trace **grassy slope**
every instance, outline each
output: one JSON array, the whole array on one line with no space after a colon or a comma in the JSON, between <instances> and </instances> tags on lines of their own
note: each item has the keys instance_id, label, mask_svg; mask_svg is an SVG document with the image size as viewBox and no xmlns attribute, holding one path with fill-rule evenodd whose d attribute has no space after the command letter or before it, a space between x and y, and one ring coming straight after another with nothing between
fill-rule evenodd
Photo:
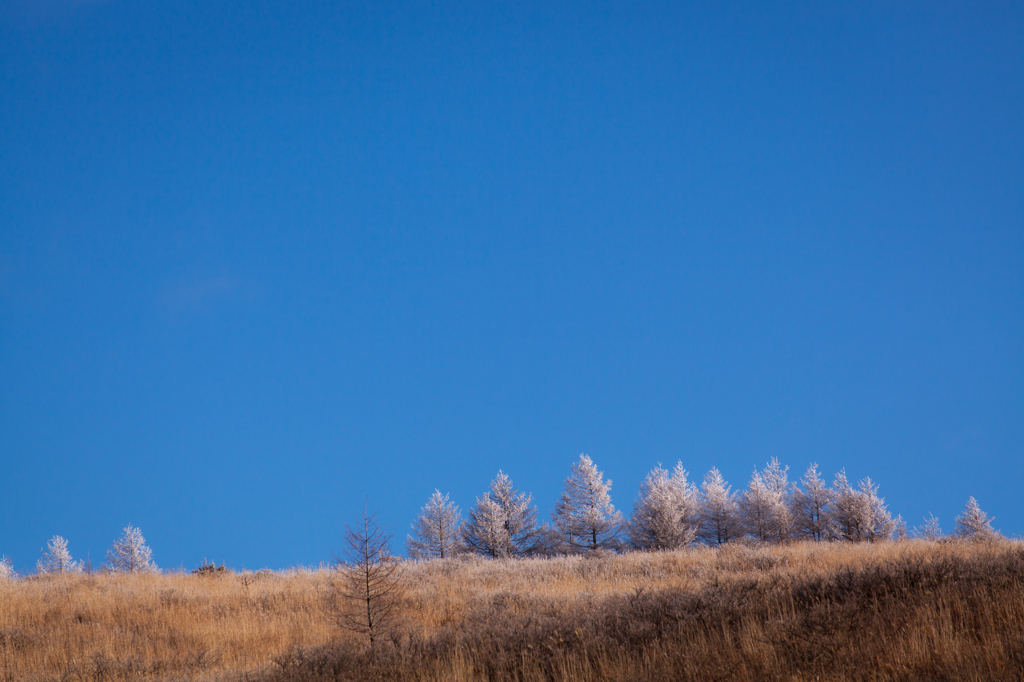
<instances>
[{"instance_id":1,"label":"grassy slope","mask_svg":"<svg viewBox=\"0 0 1024 682\"><path fill-rule=\"evenodd\" d=\"M663 553L498 562L473 559L410 563L404 567L405 600L394 636L371 655L362 643L337 632L322 605L332 573L317 571L197 577L188 575L43 577L0 584L0 679L150 680L235 680L245 670L268 682L340 679L448 680L863 679L1024 679L1024 547L1019 543L977 545L913 542L874 545L804 544L756 549L742 546Z\"/></svg>"}]
</instances>

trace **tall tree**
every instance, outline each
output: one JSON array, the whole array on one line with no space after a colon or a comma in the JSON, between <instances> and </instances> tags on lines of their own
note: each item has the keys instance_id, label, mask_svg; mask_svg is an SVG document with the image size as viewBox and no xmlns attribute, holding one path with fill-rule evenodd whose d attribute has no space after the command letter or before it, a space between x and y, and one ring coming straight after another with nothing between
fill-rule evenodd
<instances>
[{"instance_id":1,"label":"tall tree","mask_svg":"<svg viewBox=\"0 0 1024 682\"><path fill-rule=\"evenodd\" d=\"M868 529L871 525L872 513L870 503L861 492L853 488L849 483L844 469L837 473L833 483L834 497L830 519L830 534L837 539L856 542L867 539Z\"/></svg>"},{"instance_id":2,"label":"tall tree","mask_svg":"<svg viewBox=\"0 0 1024 682\"><path fill-rule=\"evenodd\" d=\"M497 558L512 557L532 554L542 549L541 535L537 523L537 509L532 503L532 495L518 493L507 474L500 471L487 492L478 499L475 507L470 510L469 519L464 528L463 537L468 548L482 555Z\"/></svg>"},{"instance_id":3,"label":"tall tree","mask_svg":"<svg viewBox=\"0 0 1024 682\"><path fill-rule=\"evenodd\" d=\"M827 537L829 526L829 511L835 496L821 477L816 463L811 463L800 482L800 486L794 490L790 504L795 534L800 537L821 541Z\"/></svg>"},{"instance_id":4,"label":"tall tree","mask_svg":"<svg viewBox=\"0 0 1024 682\"><path fill-rule=\"evenodd\" d=\"M772 502L770 531L773 539L780 542L788 540L794 534L794 522L791 509L793 490L788 481L788 466L782 467L777 458L773 457L761 474L765 485L773 497Z\"/></svg>"},{"instance_id":5,"label":"tall tree","mask_svg":"<svg viewBox=\"0 0 1024 682\"><path fill-rule=\"evenodd\" d=\"M42 557L37 563L37 571L42 574L56 573L60 574L81 572L82 568L81 562L74 561L67 547L67 540L58 535L53 537L42 552Z\"/></svg>"},{"instance_id":6,"label":"tall tree","mask_svg":"<svg viewBox=\"0 0 1024 682\"><path fill-rule=\"evenodd\" d=\"M671 550L687 546L694 542L700 527L700 505L699 494L695 486L688 482L688 474L679 461L671 474L660 465L650 472L641 485L640 494L634 505L633 513L628 525L628 533L631 547L643 550Z\"/></svg>"},{"instance_id":7,"label":"tall tree","mask_svg":"<svg viewBox=\"0 0 1024 682\"><path fill-rule=\"evenodd\" d=\"M708 544L720 545L739 536L740 532L738 512L735 495L717 468L712 468L706 475L701 486L700 499L701 509L700 538Z\"/></svg>"},{"instance_id":8,"label":"tall tree","mask_svg":"<svg viewBox=\"0 0 1024 682\"><path fill-rule=\"evenodd\" d=\"M344 558L338 560L336 566L338 580L332 580L328 606L328 612L339 626L366 637L371 648L375 647L381 636L390 632L399 608L403 591L399 563L390 553L391 535L376 521L376 515L364 511L355 529L346 525Z\"/></svg>"},{"instance_id":9,"label":"tall tree","mask_svg":"<svg viewBox=\"0 0 1024 682\"><path fill-rule=\"evenodd\" d=\"M447 558L459 552L464 547L462 538L463 520L458 506L449 501L449 495L443 495L436 489L422 509L420 515L412 525L415 536L407 537L407 546L410 557L418 559Z\"/></svg>"},{"instance_id":10,"label":"tall tree","mask_svg":"<svg viewBox=\"0 0 1024 682\"><path fill-rule=\"evenodd\" d=\"M973 495L968 501L963 512L955 520L955 535L961 539L976 540L993 540L1001 535L991 525L995 518L990 518L980 507Z\"/></svg>"},{"instance_id":11,"label":"tall tree","mask_svg":"<svg viewBox=\"0 0 1024 682\"><path fill-rule=\"evenodd\" d=\"M747 488L739 497L739 508L743 530L758 541L767 541L775 539L775 527L774 520L778 497L766 484L761 474L755 469Z\"/></svg>"},{"instance_id":12,"label":"tall tree","mask_svg":"<svg viewBox=\"0 0 1024 682\"><path fill-rule=\"evenodd\" d=\"M107 560L111 570L125 572L149 572L156 571L157 567L152 561L152 550L146 545L144 537L139 529L129 524L124 530L122 535L113 545L107 554Z\"/></svg>"},{"instance_id":13,"label":"tall tree","mask_svg":"<svg viewBox=\"0 0 1024 682\"><path fill-rule=\"evenodd\" d=\"M622 522L621 514L612 505L609 491L613 481L603 479L603 473L599 471L589 456L581 454L578 461L572 465L572 474L566 478L562 495L553 512L553 524L573 551L591 551L597 549L615 549L619 548L618 535Z\"/></svg>"},{"instance_id":14,"label":"tall tree","mask_svg":"<svg viewBox=\"0 0 1024 682\"><path fill-rule=\"evenodd\" d=\"M884 499L878 495L878 486L869 478L865 478L859 484L859 490L866 500L869 511L869 523L866 529L866 538L872 542L891 540L902 522L902 518L893 519L885 504Z\"/></svg>"}]
</instances>

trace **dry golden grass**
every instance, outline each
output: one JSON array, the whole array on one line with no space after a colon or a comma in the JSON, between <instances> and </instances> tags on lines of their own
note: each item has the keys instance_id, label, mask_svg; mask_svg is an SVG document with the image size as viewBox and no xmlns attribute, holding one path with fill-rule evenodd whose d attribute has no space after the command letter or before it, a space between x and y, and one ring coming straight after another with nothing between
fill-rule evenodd
<instances>
[{"instance_id":1,"label":"dry golden grass","mask_svg":"<svg viewBox=\"0 0 1024 682\"><path fill-rule=\"evenodd\" d=\"M1024 547L1019 543L978 544L911 542L866 545L806 543L760 549L739 545L674 552L498 561L470 558L405 564L403 616L391 638L375 651L335 627L322 605L332 573L324 570L214 575L100 575L30 578L0 584L0 674L6 680L314 680L347 679L490 680L819 679L1024 679Z\"/></svg>"}]
</instances>

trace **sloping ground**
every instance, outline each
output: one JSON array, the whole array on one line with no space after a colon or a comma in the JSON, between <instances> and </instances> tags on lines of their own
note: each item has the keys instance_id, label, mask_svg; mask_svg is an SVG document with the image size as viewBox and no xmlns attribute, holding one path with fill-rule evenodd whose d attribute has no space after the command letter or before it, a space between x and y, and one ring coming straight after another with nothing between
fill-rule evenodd
<instances>
[{"instance_id":1,"label":"sloping ground","mask_svg":"<svg viewBox=\"0 0 1024 682\"><path fill-rule=\"evenodd\" d=\"M262 682L314 682L338 680L1024 680L1024 545L1016 541L979 545L914 541L874 545L806 544L758 548L740 545L666 553L494 561L473 558L405 564L402 617L376 650L333 626L323 602L334 574L327 570L253 574L41 577L0 583L0 680L258 680Z\"/></svg>"}]
</instances>

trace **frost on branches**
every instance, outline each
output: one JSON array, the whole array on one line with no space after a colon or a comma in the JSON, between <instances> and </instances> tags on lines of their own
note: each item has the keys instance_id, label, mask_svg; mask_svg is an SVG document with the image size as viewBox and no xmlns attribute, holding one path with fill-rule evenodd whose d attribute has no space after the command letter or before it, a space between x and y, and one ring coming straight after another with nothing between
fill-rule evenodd
<instances>
[{"instance_id":1,"label":"frost on branches","mask_svg":"<svg viewBox=\"0 0 1024 682\"><path fill-rule=\"evenodd\" d=\"M831 518L831 530L833 535L839 539L851 541L870 541L890 540L897 529L897 521L893 520L884 503L884 499L878 496L878 486L868 478L863 479L855 490L850 486L844 470L838 473L834 482L835 497Z\"/></svg>"},{"instance_id":2,"label":"frost on branches","mask_svg":"<svg viewBox=\"0 0 1024 682\"><path fill-rule=\"evenodd\" d=\"M499 471L488 492L479 498L475 507L470 510L463 537L467 547L478 554L495 558L516 557L535 553L541 549L541 534L537 525L536 508L532 503L532 496L516 491L509 476Z\"/></svg>"},{"instance_id":3,"label":"frost on branches","mask_svg":"<svg viewBox=\"0 0 1024 682\"><path fill-rule=\"evenodd\" d=\"M12 562L8 557L4 556L0 558L0 580L9 580L14 579L15 575Z\"/></svg>"},{"instance_id":4,"label":"frost on branches","mask_svg":"<svg viewBox=\"0 0 1024 682\"><path fill-rule=\"evenodd\" d=\"M462 536L464 523L458 506L449 501L449 495L443 495L436 489L421 511L420 515L412 525L414 536L410 535L407 539L407 547L410 558L418 559L447 558L459 553L464 547Z\"/></svg>"},{"instance_id":5,"label":"frost on branches","mask_svg":"<svg viewBox=\"0 0 1024 682\"><path fill-rule=\"evenodd\" d=\"M794 535L820 542L828 538L830 525L829 515L835 495L817 470L817 463L811 463L800 482L800 486L794 489L790 503Z\"/></svg>"},{"instance_id":6,"label":"frost on branches","mask_svg":"<svg viewBox=\"0 0 1024 682\"><path fill-rule=\"evenodd\" d=\"M962 514L955 518L955 535L962 539L977 541L993 540L1001 536L991 525L994 519L990 518L980 507L973 495L968 501Z\"/></svg>"},{"instance_id":7,"label":"frost on branches","mask_svg":"<svg viewBox=\"0 0 1024 682\"><path fill-rule=\"evenodd\" d=\"M635 502L632 516L627 528L631 547L642 550L671 550L685 547L695 542L700 527L701 509L699 494L695 486L688 482L688 474L679 461L671 475L660 465L651 471L641 485L639 498Z\"/></svg>"},{"instance_id":8,"label":"frost on branches","mask_svg":"<svg viewBox=\"0 0 1024 682\"><path fill-rule=\"evenodd\" d=\"M720 545L741 535L736 499L725 479L717 468L712 468L705 477L700 492L701 515L700 538L709 545Z\"/></svg>"},{"instance_id":9,"label":"frost on branches","mask_svg":"<svg viewBox=\"0 0 1024 682\"><path fill-rule=\"evenodd\" d=\"M37 571L41 574L53 574L76 573L82 570L82 563L74 561L67 547L67 540L58 535L53 537L48 543L46 549L42 550L42 557L37 563Z\"/></svg>"},{"instance_id":10,"label":"frost on branches","mask_svg":"<svg viewBox=\"0 0 1024 682\"><path fill-rule=\"evenodd\" d=\"M616 549L620 546L617 538L622 521L621 514L613 508L609 492L612 482L603 480L603 473L599 471L589 456L581 454L578 462L572 465L572 474L565 480L564 491L553 512L553 523L559 537L563 539L569 551L591 551L597 549Z\"/></svg>"},{"instance_id":11,"label":"frost on branches","mask_svg":"<svg viewBox=\"0 0 1024 682\"><path fill-rule=\"evenodd\" d=\"M139 529L130 525L125 528L121 537L115 541L112 547L107 554L107 560L111 570L122 572L152 572L158 569L151 559L153 550L146 546L144 537Z\"/></svg>"}]
</instances>

